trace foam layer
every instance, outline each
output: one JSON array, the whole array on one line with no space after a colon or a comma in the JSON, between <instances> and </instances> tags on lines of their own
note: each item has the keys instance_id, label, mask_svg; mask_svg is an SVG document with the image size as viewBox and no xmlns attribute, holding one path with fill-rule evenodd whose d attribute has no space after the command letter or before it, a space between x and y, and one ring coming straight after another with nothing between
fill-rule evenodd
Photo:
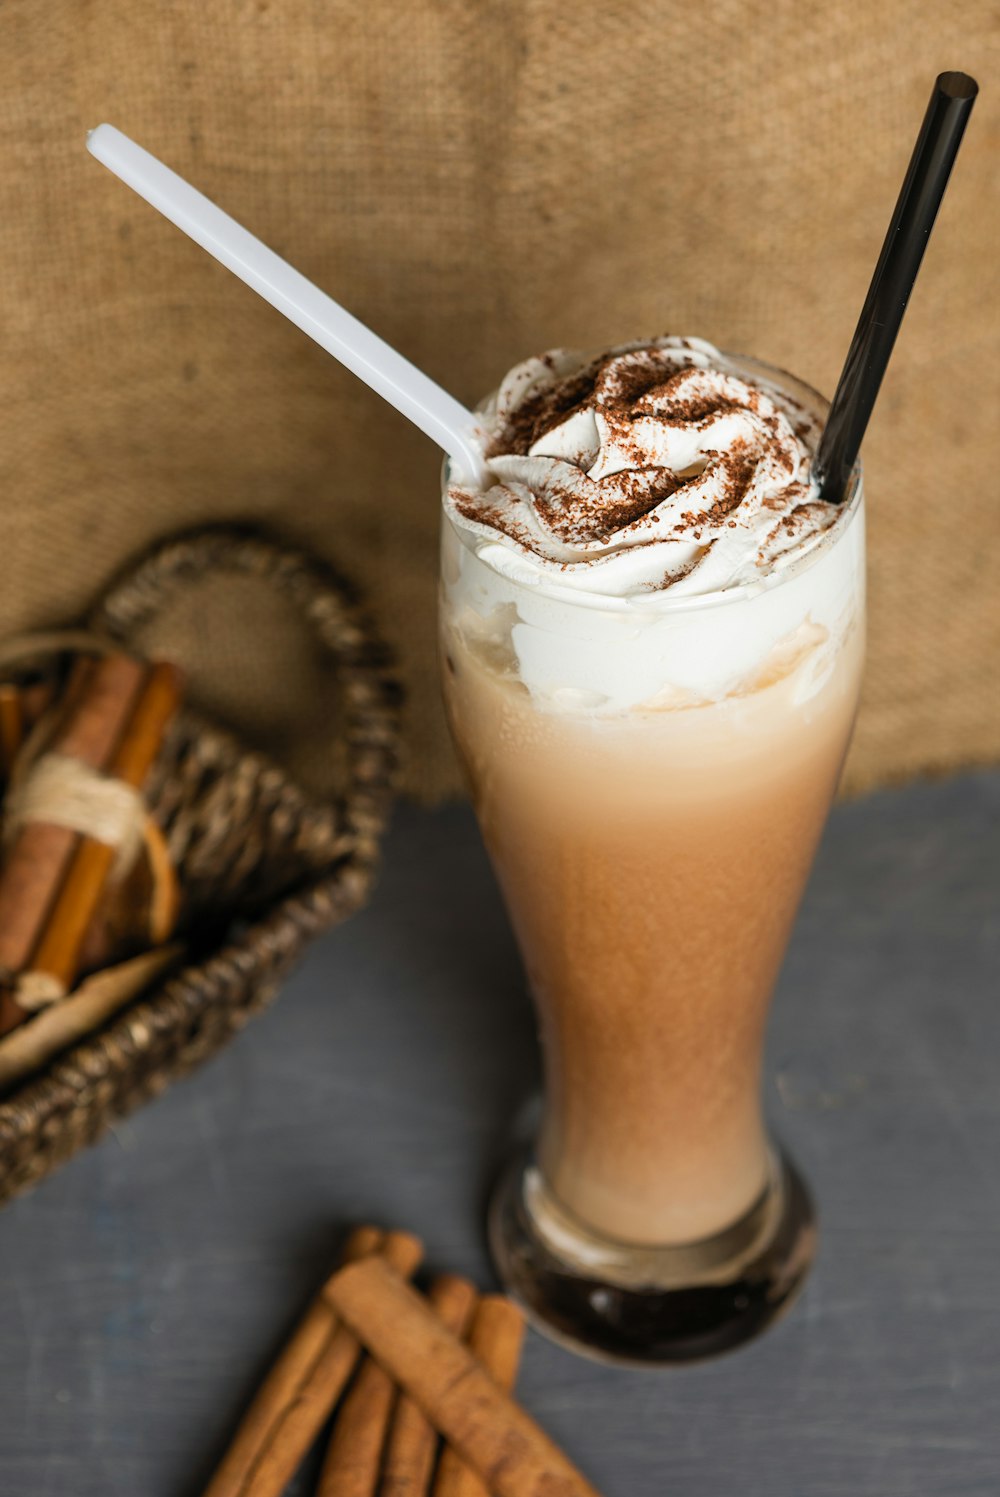
<instances>
[{"instance_id":1,"label":"foam layer","mask_svg":"<svg viewBox=\"0 0 1000 1497\"><path fill-rule=\"evenodd\" d=\"M559 711L613 713L640 707L656 710L716 700L753 687L813 655L813 669L796 672L804 697L820 687L863 598L864 534L860 498L838 508L818 501L810 467L824 412L822 399L787 376L725 356L695 340L661 339L589 360L559 351L512 370L485 414L492 484L483 489L446 488L442 581L449 625L499 673L520 679L541 707Z\"/></svg>"}]
</instances>

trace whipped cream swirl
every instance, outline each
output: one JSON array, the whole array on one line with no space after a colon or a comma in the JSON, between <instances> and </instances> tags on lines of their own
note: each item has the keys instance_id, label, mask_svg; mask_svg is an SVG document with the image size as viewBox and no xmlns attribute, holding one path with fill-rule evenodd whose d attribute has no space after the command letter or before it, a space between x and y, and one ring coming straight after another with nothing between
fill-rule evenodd
<instances>
[{"instance_id":1,"label":"whipped cream swirl","mask_svg":"<svg viewBox=\"0 0 1000 1497\"><path fill-rule=\"evenodd\" d=\"M529 360L512 370L482 415L490 480L485 488L451 484L444 501L455 526L475 537L475 551L487 565L516 582L639 601L645 594L710 592L751 582L797 559L836 521L841 509L821 501L811 467L820 432L816 416L763 378L751 380L711 344L695 339L666 337L620 346L594 359L561 349Z\"/></svg>"}]
</instances>

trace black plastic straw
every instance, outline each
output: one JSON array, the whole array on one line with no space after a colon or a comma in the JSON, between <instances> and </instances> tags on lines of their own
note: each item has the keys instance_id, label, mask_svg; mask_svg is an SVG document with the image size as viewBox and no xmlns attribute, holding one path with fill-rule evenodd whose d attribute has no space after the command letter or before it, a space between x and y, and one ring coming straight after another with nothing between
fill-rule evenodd
<instances>
[{"instance_id":1,"label":"black plastic straw","mask_svg":"<svg viewBox=\"0 0 1000 1497\"><path fill-rule=\"evenodd\" d=\"M859 451L924 253L978 89L977 82L962 72L944 72L938 76L831 406L815 463L823 499L839 504L846 496Z\"/></svg>"}]
</instances>

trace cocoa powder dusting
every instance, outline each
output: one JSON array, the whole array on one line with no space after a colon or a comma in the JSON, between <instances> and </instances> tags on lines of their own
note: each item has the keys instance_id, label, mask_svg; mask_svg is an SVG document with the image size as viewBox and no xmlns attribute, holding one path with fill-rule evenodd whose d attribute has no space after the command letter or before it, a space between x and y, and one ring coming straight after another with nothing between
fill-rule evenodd
<instances>
[{"instance_id":1,"label":"cocoa powder dusting","mask_svg":"<svg viewBox=\"0 0 1000 1497\"><path fill-rule=\"evenodd\" d=\"M823 527L823 517L809 514L810 483L792 480L797 471L809 471L791 440L790 423L800 443L807 448L815 430L796 405L788 423L770 404L766 391L705 362L684 340L675 340L667 347L647 346L601 355L570 375L555 378L556 358L544 355L541 361L553 379L521 402L490 441L486 457L527 457L548 433L584 411L593 413L601 460L583 422L575 457L550 457L542 451L529 477L475 493L452 491L455 508L463 518L496 531L562 569L590 564L578 551L593 548L608 558L616 547L635 549L674 540L699 547L694 559L638 585L645 588L668 587L702 562L722 530L739 529L739 512L757 482L763 492L750 505L755 514L760 506L775 513L775 529L757 559L765 566L767 549L778 537ZM655 435L661 426L693 434L691 440ZM730 416L718 433L717 447L705 446L715 425ZM679 472L668 466L661 454L677 452ZM690 486L691 501L685 510L676 502Z\"/></svg>"},{"instance_id":2,"label":"cocoa powder dusting","mask_svg":"<svg viewBox=\"0 0 1000 1497\"><path fill-rule=\"evenodd\" d=\"M505 427L489 444L486 454L488 458L506 454L525 456L531 447L546 432L558 425L592 398L595 376L602 360L596 360L579 372L561 379L530 396L513 411Z\"/></svg>"}]
</instances>

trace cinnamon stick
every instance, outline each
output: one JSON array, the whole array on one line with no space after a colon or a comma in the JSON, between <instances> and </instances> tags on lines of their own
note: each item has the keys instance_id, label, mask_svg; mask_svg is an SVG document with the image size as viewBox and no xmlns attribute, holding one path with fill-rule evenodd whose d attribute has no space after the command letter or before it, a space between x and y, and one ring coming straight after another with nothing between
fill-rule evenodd
<instances>
[{"instance_id":1,"label":"cinnamon stick","mask_svg":"<svg viewBox=\"0 0 1000 1497\"><path fill-rule=\"evenodd\" d=\"M94 915L79 953L78 968L80 974L91 974L111 968L133 955L161 946L169 940L175 929L180 911L180 884L167 841L157 822L147 817L142 830L142 850L125 877L113 878ZM72 984L76 993L87 979L78 976ZM67 996L59 1004L46 1007L60 1007L70 1000Z\"/></svg>"},{"instance_id":2,"label":"cinnamon stick","mask_svg":"<svg viewBox=\"0 0 1000 1497\"><path fill-rule=\"evenodd\" d=\"M55 699L55 685L52 680L44 679L26 682L0 682L0 781L9 781L18 756L36 725Z\"/></svg>"},{"instance_id":3,"label":"cinnamon stick","mask_svg":"<svg viewBox=\"0 0 1000 1497\"><path fill-rule=\"evenodd\" d=\"M391 1379L375 1361L365 1359L338 1413L317 1489L317 1497L374 1497L377 1485L387 1431L396 1401L396 1389Z\"/></svg>"},{"instance_id":4,"label":"cinnamon stick","mask_svg":"<svg viewBox=\"0 0 1000 1497\"><path fill-rule=\"evenodd\" d=\"M429 1490L438 1440L437 1433L417 1404L408 1396L400 1395L396 1402L386 1444L381 1477L377 1487L379 1497L425 1497ZM431 1307L443 1325L459 1337L464 1333L476 1303L476 1290L468 1280L452 1275L442 1275L432 1283L427 1297ZM335 1430L335 1441L347 1414L346 1401ZM318 1497L327 1497L325 1466ZM376 1486L374 1481L364 1488L365 1497L374 1497Z\"/></svg>"},{"instance_id":5,"label":"cinnamon stick","mask_svg":"<svg viewBox=\"0 0 1000 1497\"><path fill-rule=\"evenodd\" d=\"M56 684L51 678L34 681L20 687L24 738L28 736L53 703L56 695Z\"/></svg>"},{"instance_id":6,"label":"cinnamon stick","mask_svg":"<svg viewBox=\"0 0 1000 1497\"><path fill-rule=\"evenodd\" d=\"M51 906L80 838L69 828L32 821L19 829L0 869L0 984L25 969L35 948ZM120 653L98 660L80 659L74 668L65 695L64 717L49 748L96 771L106 770L121 737L143 681L145 669L138 661ZM9 1000L0 1002L0 1035L21 1021L24 1013Z\"/></svg>"},{"instance_id":7,"label":"cinnamon stick","mask_svg":"<svg viewBox=\"0 0 1000 1497\"><path fill-rule=\"evenodd\" d=\"M416 1401L433 1425L497 1497L597 1497L596 1490L524 1410L504 1392L466 1346L443 1327L429 1306L382 1259L372 1258L344 1267L332 1280L325 1292L345 1323L389 1375Z\"/></svg>"},{"instance_id":8,"label":"cinnamon stick","mask_svg":"<svg viewBox=\"0 0 1000 1497\"><path fill-rule=\"evenodd\" d=\"M332 1278L312 1305L254 1399L204 1497L279 1497L342 1393L361 1355L357 1338L343 1325L326 1295ZM344 1252L344 1261L352 1264L381 1253L396 1276L408 1277L417 1267L423 1252L419 1240L403 1232L383 1233L372 1227L361 1227L351 1235Z\"/></svg>"},{"instance_id":9,"label":"cinnamon stick","mask_svg":"<svg viewBox=\"0 0 1000 1497\"><path fill-rule=\"evenodd\" d=\"M47 917L36 948L30 958L30 971L18 977L18 993L31 996L32 1006L64 996L77 973L84 940L115 862L118 849L93 837L78 838L61 886ZM162 745L164 734L179 704L181 675L175 666L162 661L151 667L132 715L106 769L108 776L136 789L142 786Z\"/></svg>"},{"instance_id":10,"label":"cinnamon stick","mask_svg":"<svg viewBox=\"0 0 1000 1497\"><path fill-rule=\"evenodd\" d=\"M482 1298L476 1309L467 1339L469 1350L483 1365L500 1388L512 1393L516 1381L524 1335L524 1321L521 1312L511 1301L500 1295L487 1295ZM433 1489L433 1497L490 1497L487 1489L479 1477L460 1457L452 1446L446 1444L442 1449Z\"/></svg>"},{"instance_id":11,"label":"cinnamon stick","mask_svg":"<svg viewBox=\"0 0 1000 1497\"><path fill-rule=\"evenodd\" d=\"M22 697L19 687L12 683L0 683L0 781L8 781L23 740L25 729Z\"/></svg>"}]
</instances>

